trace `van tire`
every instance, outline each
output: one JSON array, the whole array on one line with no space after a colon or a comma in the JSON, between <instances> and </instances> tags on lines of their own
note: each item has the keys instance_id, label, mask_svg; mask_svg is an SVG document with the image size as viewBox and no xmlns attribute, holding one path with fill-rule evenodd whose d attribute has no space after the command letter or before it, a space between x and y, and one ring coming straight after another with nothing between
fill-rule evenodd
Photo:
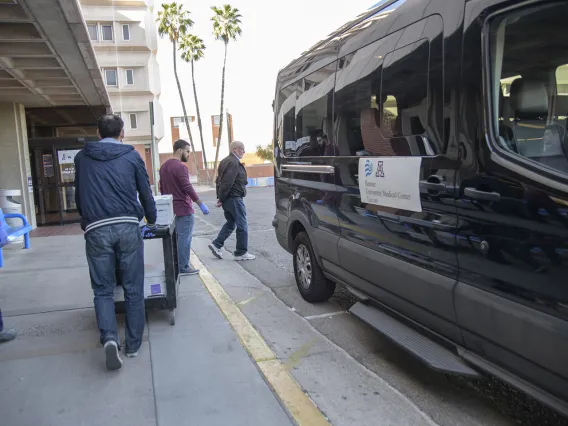
<instances>
[{"instance_id":1,"label":"van tire","mask_svg":"<svg viewBox=\"0 0 568 426\"><path fill-rule=\"evenodd\" d=\"M301 294L303 299L311 303L325 302L334 294L335 288L335 283L329 280L324 276L323 272L316 259L314 251L308 235L304 232L300 232L296 237L294 241L293 257L294 273L298 289Z\"/></svg>"}]
</instances>

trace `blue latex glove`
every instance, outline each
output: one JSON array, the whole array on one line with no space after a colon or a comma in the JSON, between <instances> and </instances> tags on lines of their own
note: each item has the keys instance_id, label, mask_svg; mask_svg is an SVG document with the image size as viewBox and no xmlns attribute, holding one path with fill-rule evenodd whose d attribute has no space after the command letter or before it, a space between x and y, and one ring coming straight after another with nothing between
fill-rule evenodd
<instances>
[{"instance_id":1,"label":"blue latex glove","mask_svg":"<svg viewBox=\"0 0 568 426\"><path fill-rule=\"evenodd\" d=\"M146 225L142 227L141 232L142 237L145 238L150 238L155 236L155 232L157 229L157 225L155 224L146 224Z\"/></svg>"},{"instance_id":2,"label":"blue latex glove","mask_svg":"<svg viewBox=\"0 0 568 426\"><path fill-rule=\"evenodd\" d=\"M203 203L202 202L199 206L201 210L204 215L208 215L209 214L209 210L207 206Z\"/></svg>"}]
</instances>

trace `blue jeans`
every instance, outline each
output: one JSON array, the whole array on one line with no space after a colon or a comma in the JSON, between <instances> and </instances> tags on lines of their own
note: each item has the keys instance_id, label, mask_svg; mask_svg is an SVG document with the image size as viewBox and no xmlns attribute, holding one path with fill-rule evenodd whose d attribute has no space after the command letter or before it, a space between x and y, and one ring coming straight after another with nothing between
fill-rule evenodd
<instances>
[{"instance_id":1,"label":"blue jeans","mask_svg":"<svg viewBox=\"0 0 568 426\"><path fill-rule=\"evenodd\" d=\"M242 198L234 197L229 197L224 201L222 206L226 222L219 233L218 237L213 241L213 245L220 250L223 247L225 242L236 228L236 235L237 239L235 256L240 256L248 252L248 227L246 213L246 208Z\"/></svg>"},{"instance_id":2,"label":"blue jeans","mask_svg":"<svg viewBox=\"0 0 568 426\"><path fill-rule=\"evenodd\" d=\"M85 234L86 246L86 253L94 296L94 302L98 327L100 331L100 340L102 344L111 340L119 344L118 329L114 304L114 291L118 280L123 287L125 302L125 340L127 353L135 352L140 348L145 324L144 289L144 254L142 237L138 225L130 223L120 223L99 227Z\"/></svg>"},{"instance_id":3,"label":"blue jeans","mask_svg":"<svg viewBox=\"0 0 568 426\"><path fill-rule=\"evenodd\" d=\"M187 272L190 268L190 253L192 238L194 223L194 215L191 214L186 216L176 216L175 220L176 224L177 240L178 265L180 272Z\"/></svg>"}]
</instances>

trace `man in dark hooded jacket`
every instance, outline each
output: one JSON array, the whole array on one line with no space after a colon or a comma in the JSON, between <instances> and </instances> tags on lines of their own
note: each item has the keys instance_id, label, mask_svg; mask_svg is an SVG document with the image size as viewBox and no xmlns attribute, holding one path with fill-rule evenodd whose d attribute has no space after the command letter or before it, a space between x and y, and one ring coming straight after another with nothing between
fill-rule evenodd
<instances>
[{"instance_id":1,"label":"man in dark hooded jacket","mask_svg":"<svg viewBox=\"0 0 568 426\"><path fill-rule=\"evenodd\" d=\"M125 325L125 352L128 357L136 357L141 346L145 320L144 305L144 266L143 233L152 231L156 226L157 212L144 162L132 146L121 143L124 137L124 122L118 115L104 115L98 121L98 134L101 140L97 142L89 142L75 157L75 168L76 204L81 217L81 225L85 233L86 253L94 296L94 302L101 343L104 347L107 369L116 370L122 366L117 323L114 306L114 291L118 278L124 290L126 316ZM141 233L138 222L145 216L148 224Z\"/></svg>"}]
</instances>

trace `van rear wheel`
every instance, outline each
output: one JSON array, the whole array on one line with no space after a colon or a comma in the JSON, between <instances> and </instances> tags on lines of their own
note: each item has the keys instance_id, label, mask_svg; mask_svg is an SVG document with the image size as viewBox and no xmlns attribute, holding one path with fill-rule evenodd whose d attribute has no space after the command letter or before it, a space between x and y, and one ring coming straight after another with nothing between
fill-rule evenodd
<instances>
[{"instance_id":1,"label":"van rear wheel","mask_svg":"<svg viewBox=\"0 0 568 426\"><path fill-rule=\"evenodd\" d=\"M303 298L310 303L315 303L327 301L333 294L335 290L335 283L327 279L324 275L316 259L312 245L308 236L305 232L301 232L296 237L294 241L293 261L295 278L299 290Z\"/></svg>"}]
</instances>

